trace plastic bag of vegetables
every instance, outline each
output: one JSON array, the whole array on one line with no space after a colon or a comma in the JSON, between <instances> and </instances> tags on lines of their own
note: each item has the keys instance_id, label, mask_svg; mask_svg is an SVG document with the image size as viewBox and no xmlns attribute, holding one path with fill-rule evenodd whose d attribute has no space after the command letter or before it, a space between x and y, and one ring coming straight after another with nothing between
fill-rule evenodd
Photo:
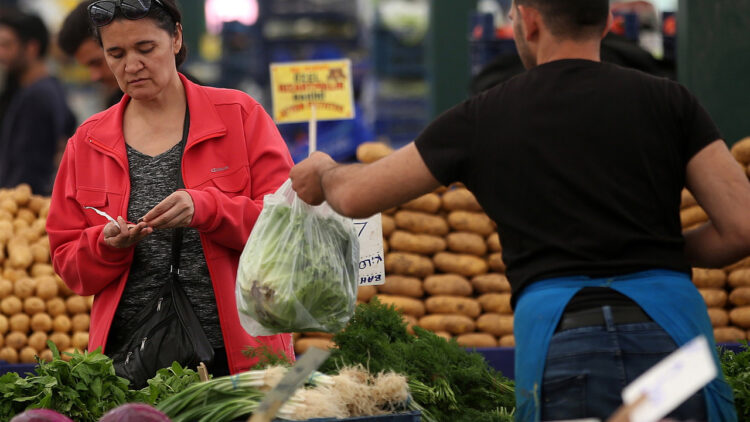
<instances>
[{"instance_id":1,"label":"plastic bag of vegetables","mask_svg":"<svg viewBox=\"0 0 750 422\"><path fill-rule=\"evenodd\" d=\"M315 331L336 332L344 327L354 312L358 282L359 245L353 221L337 214L325 203L318 206L312 206L299 199L291 186L291 181L287 181L273 194L265 196L263 209L253 229L240 258L236 287L236 299L242 325L249 334L255 336L289 332Z\"/></svg>"}]
</instances>

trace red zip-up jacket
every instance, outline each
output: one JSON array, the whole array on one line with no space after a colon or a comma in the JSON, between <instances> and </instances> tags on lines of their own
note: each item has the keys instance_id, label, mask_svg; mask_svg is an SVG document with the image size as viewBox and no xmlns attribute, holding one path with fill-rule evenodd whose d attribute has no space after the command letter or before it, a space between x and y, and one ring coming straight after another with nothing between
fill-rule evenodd
<instances>
[{"instance_id":1,"label":"red zip-up jacket","mask_svg":"<svg viewBox=\"0 0 750 422\"><path fill-rule=\"evenodd\" d=\"M190 115L189 135L182 160L182 175L186 191L193 199L195 211L190 227L198 230L213 286L230 370L233 374L247 369L256 361L242 355L243 348L261 343L294 358L291 334L256 337L249 336L241 326L235 299L235 283L239 258L263 205L263 196L272 193L287 179L292 163L289 153L274 123L262 107L250 97L238 91L199 86L179 75L185 88ZM91 205L115 217L127 215L130 192L129 167L122 127L122 116L130 99L126 95L119 104L93 116L81 125L67 144L54 186L47 225L54 268L68 286L78 295L95 295L91 316L89 348L105 347L113 318L127 280L135 247L119 249L104 244L103 229L108 220L82 207Z\"/></svg>"}]
</instances>

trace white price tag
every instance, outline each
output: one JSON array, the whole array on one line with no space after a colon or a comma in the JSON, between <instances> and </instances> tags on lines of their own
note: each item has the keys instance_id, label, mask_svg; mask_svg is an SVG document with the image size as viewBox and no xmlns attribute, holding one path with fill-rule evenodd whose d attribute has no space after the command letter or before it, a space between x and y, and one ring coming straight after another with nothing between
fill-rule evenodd
<instances>
[{"instance_id":1,"label":"white price tag","mask_svg":"<svg viewBox=\"0 0 750 422\"><path fill-rule=\"evenodd\" d=\"M374 285L381 285L385 283L384 253L381 214L377 214L367 219L359 220L355 219L354 224L358 232L360 251L359 276L359 286Z\"/></svg>"},{"instance_id":2,"label":"white price tag","mask_svg":"<svg viewBox=\"0 0 750 422\"><path fill-rule=\"evenodd\" d=\"M700 336L683 346L642 375L623 390L622 396L625 404L634 403L641 395L646 395L646 400L633 411L630 417L630 421L647 422L657 421L661 419L710 382L717 376L717 371L708 342L704 336Z\"/></svg>"}]
</instances>

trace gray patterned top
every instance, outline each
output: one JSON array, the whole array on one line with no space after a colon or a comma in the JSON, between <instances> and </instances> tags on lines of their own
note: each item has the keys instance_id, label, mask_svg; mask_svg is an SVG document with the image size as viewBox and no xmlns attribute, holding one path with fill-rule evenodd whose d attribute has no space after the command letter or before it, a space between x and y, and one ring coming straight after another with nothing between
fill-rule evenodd
<instances>
[{"instance_id":1,"label":"gray patterned top","mask_svg":"<svg viewBox=\"0 0 750 422\"><path fill-rule=\"evenodd\" d=\"M156 230L136 245L129 276L121 299L115 314L110 334L113 344L120 344L131 336L144 305L154 298L171 275L169 271L171 259L172 229ZM128 221L135 222L165 198L177 189L176 179L179 166L181 142L162 154L152 157L139 152L128 145L127 152L130 169L131 190L128 211ZM180 282L195 311L208 338L214 348L224 347L215 297L198 231L191 228L185 228L180 263Z\"/></svg>"}]
</instances>

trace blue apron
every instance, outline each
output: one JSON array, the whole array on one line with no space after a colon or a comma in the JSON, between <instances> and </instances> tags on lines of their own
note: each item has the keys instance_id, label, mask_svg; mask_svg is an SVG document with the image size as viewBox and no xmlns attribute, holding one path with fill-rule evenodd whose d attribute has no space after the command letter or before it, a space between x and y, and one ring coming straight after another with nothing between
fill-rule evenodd
<instances>
[{"instance_id":1,"label":"blue apron","mask_svg":"<svg viewBox=\"0 0 750 422\"><path fill-rule=\"evenodd\" d=\"M526 422L540 422L540 396L545 362L550 341L567 304L579 290L585 287L609 287L628 297L636 303L681 346L702 334L709 340L720 375L703 389L706 400L709 422L737 422L731 387L724 380L716 351L712 327L708 317L705 302L686 274L667 270L651 270L619 277L594 279L586 277L567 277L555 278L533 283L526 287L516 305L514 314L516 397L516 420Z\"/></svg>"}]
</instances>

